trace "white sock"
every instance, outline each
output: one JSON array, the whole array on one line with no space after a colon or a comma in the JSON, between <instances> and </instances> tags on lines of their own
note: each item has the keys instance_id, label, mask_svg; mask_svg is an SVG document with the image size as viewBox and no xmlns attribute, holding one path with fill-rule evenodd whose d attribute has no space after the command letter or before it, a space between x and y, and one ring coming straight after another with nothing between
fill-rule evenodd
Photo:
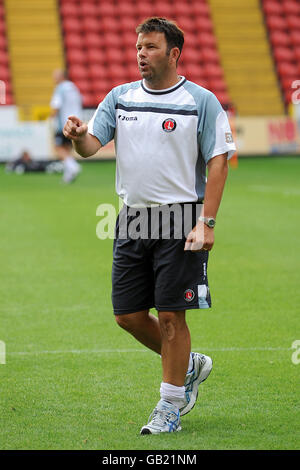
<instances>
[{"instance_id":1,"label":"white sock","mask_svg":"<svg viewBox=\"0 0 300 470\"><path fill-rule=\"evenodd\" d=\"M162 382L160 388L160 393L161 399L165 400L173 404L179 408L181 408L185 403L185 387L183 386L181 387L173 385L168 383Z\"/></svg>"},{"instance_id":2,"label":"white sock","mask_svg":"<svg viewBox=\"0 0 300 470\"><path fill-rule=\"evenodd\" d=\"M71 156L69 156L64 159L64 167L66 171L70 171L71 172L76 171L79 167L79 165L77 161Z\"/></svg>"}]
</instances>

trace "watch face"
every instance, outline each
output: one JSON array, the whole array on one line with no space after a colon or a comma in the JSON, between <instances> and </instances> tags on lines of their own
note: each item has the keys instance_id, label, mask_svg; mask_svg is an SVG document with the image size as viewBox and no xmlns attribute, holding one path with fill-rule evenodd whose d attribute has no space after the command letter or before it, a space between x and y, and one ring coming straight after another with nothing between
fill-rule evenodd
<instances>
[{"instance_id":1,"label":"watch face","mask_svg":"<svg viewBox=\"0 0 300 470\"><path fill-rule=\"evenodd\" d=\"M209 219L208 222L209 227L213 228L215 225L215 220L213 219Z\"/></svg>"}]
</instances>

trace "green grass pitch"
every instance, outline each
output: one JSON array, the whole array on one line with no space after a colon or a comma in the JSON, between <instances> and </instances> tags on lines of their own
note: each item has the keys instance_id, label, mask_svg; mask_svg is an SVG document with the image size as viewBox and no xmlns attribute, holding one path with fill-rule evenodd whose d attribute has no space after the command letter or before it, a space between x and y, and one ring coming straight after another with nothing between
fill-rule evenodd
<instances>
[{"instance_id":1,"label":"green grass pitch","mask_svg":"<svg viewBox=\"0 0 300 470\"><path fill-rule=\"evenodd\" d=\"M182 418L182 432L157 436L140 436L139 431L158 400L161 377L160 358L141 346L114 322L110 300L111 282L112 240L99 240L96 236L96 207L102 203L119 204L114 189L115 162L83 163L83 171L78 180L70 186L62 186L59 175L34 174L21 176L8 174L0 166L0 339L6 343L6 364L0 364L0 449L138 449L142 450L249 449L299 449L299 401L300 365L292 362L292 343L300 337L299 321L300 201L300 158L240 159L238 169L230 171L217 223L215 246L211 254L208 272L213 304L213 309L189 311L187 316L192 336L192 349L211 355L215 365L209 378L200 388L198 400L192 412Z\"/></svg>"}]
</instances>

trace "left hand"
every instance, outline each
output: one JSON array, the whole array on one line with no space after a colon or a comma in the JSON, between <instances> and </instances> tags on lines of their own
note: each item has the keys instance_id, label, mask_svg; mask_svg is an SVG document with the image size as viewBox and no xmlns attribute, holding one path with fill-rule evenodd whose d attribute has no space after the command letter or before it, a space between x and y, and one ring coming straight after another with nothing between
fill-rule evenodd
<instances>
[{"instance_id":1,"label":"left hand","mask_svg":"<svg viewBox=\"0 0 300 470\"><path fill-rule=\"evenodd\" d=\"M194 252L205 251L209 251L212 249L214 242L214 229L209 227L201 221L198 221L196 225L188 235L186 241L184 249L185 251L189 250Z\"/></svg>"}]
</instances>

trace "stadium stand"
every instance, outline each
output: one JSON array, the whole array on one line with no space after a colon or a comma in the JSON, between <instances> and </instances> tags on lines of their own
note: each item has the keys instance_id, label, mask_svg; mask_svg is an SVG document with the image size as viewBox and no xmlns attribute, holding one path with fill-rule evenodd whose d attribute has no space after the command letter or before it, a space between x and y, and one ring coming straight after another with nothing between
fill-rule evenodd
<instances>
[{"instance_id":1,"label":"stadium stand","mask_svg":"<svg viewBox=\"0 0 300 470\"><path fill-rule=\"evenodd\" d=\"M135 27L145 18L151 16L166 16L176 21L185 32L185 45L179 65L179 73L196 82L210 89L216 94L223 105L227 105L231 101L223 74L212 24L209 7L206 0L184 0L144 2L136 2L132 0L117 0L113 2L108 2L104 0L60 0L61 21L65 50L65 55L70 77L79 87L84 97L84 106L96 106L113 86L126 82L140 79L137 64L135 44L136 40Z\"/></svg>"},{"instance_id":2,"label":"stadium stand","mask_svg":"<svg viewBox=\"0 0 300 470\"><path fill-rule=\"evenodd\" d=\"M267 26L274 59L279 80L286 105L291 102L291 97L293 92L292 83L300 77L300 5L299 1L291 0L285 0L281 1L275 0L262 0L262 6L264 13L266 26Z\"/></svg>"},{"instance_id":3,"label":"stadium stand","mask_svg":"<svg viewBox=\"0 0 300 470\"><path fill-rule=\"evenodd\" d=\"M57 4L56 0L27 0L23 2L16 0L5 0L6 21L8 44L15 101L18 106L30 110L35 106L48 106L53 88L52 74L54 69L64 67L64 60ZM28 119L31 111L28 111Z\"/></svg>"},{"instance_id":4,"label":"stadium stand","mask_svg":"<svg viewBox=\"0 0 300 470\"><path fill-rule=\"evenodd\" d=\"M225 78L230 95L235 105L237 113L242 116L277 115L284 114L285 110L274 64L270 51L270 47L264 21L260 0L248 0L244 2L237 0L208 0L211 10L211 14Z\"/></svg>"},{"instance_id":5,"label":"stadium stand","mask_svg":"<svg viewBox=\"0 0 300 470\"><path fill-rule=\"evenodd\" d=\"M0 0L0 82L1 80L0 89L0 106L5 104L9 105L14 103L14 101L11 83L11 79L10 64L9 55L7 47L6 27L5 16L5 12L3 0Z\"/></svg>"},{"instance_id":6,"label":"stadium stand","mask_svg":"<svg viewBox=\"0 0 300 470\"><path fill-rule=\"evenodd\" d=\"M66 67L70 77L81 89L85 107L95 107L114 85L140 79L136 61L136 25L147 17L157 15L174 19L185 32L185 45L179 65L179 73L214 92L224 106L233 103L238 115L281 115L285 113L293 91L291 84L300 75L300 2L296 0L226 0L168 0L164 1L110 0L27 0L23 2L16 0L0 0L0 79L6 84L6 103L15 103L19 106L48 105L53 88L52 73L55 68Z\"/></svg>"}]
</instances>

